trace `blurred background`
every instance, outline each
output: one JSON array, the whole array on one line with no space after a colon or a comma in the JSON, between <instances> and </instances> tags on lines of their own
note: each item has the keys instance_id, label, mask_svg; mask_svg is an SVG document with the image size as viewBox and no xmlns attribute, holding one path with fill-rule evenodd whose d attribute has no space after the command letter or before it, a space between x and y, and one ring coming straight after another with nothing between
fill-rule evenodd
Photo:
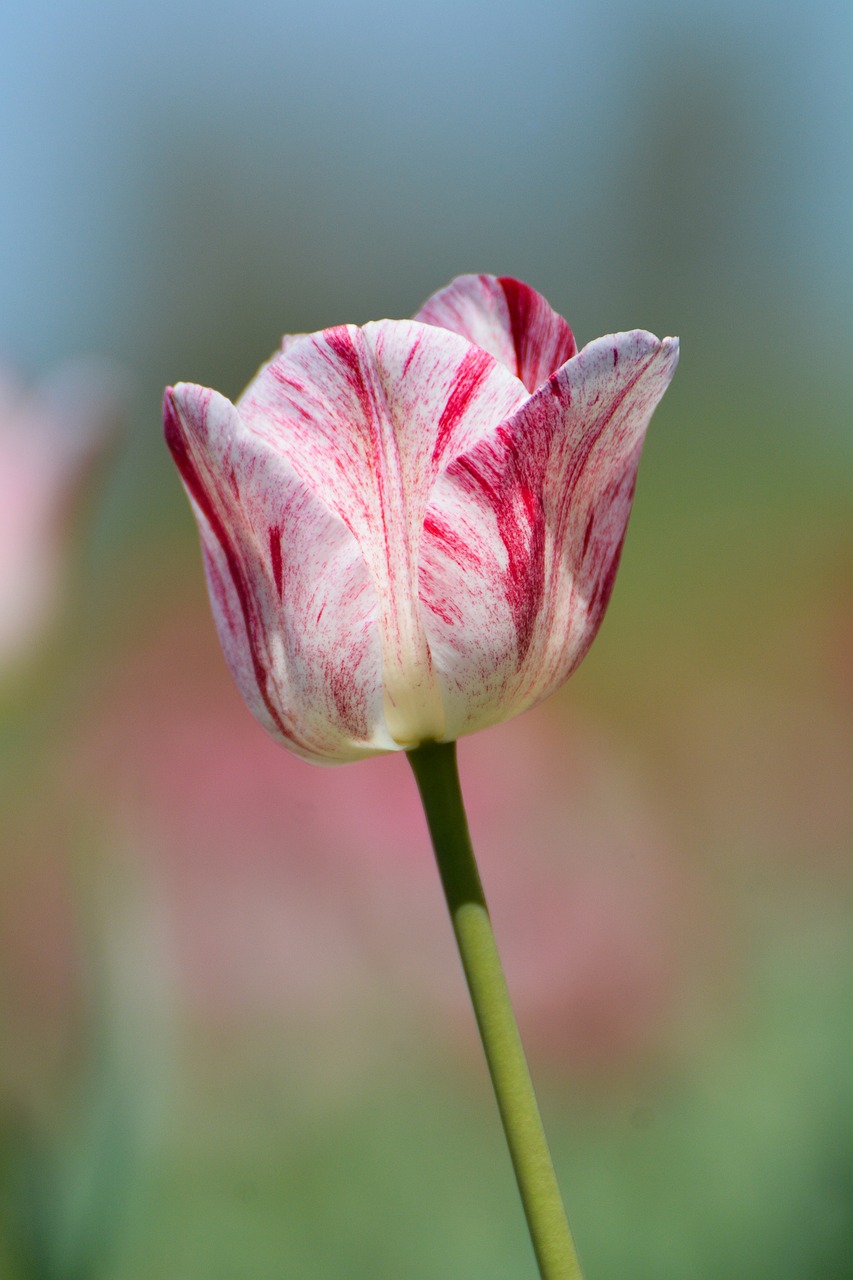
<instances>
[{"instance_id":1,"label":"blurred background","mask_svg":"<svg viewBox=\"0 0 853 1280\"><path fill-rule=\"evenodd\" d=\"M473 832L562 1185L589 1280L797 1280L853 1277L853 972L849 786L851 753L850 323L851 319L850 10L838 0L695 4L451 3L117 2L33 3L6 14L0 104L0 807L0 1276L15 1280L226 1280L243 1276L518 1280L534 1266L410 777L399 757L325 771L300 763L265 737L233 690L209 617L194 523L160 436L163 385L197 380L235 397L285 332L412 314L429 294L463 271L517 275L543 292L583 341L636 326L682 336L682 366L652 425L615 597L596 645L567 688L535 712L459 745Z\"/></svg>"}]
</instances>

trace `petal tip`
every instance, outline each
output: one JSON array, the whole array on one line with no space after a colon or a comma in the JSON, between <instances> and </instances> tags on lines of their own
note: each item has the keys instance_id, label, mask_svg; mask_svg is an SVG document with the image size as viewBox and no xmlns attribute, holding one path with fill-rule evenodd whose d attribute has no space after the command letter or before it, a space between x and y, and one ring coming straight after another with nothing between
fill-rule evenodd
<instances>
[{"instance_id":1,"label":"petal tip","mask_svg":"<svg viewBox=\"0 0 853 1280\"><path fill-rule=\"evenodd\" d=\"M173 453L181 435L181 426L179 414L175 402L175 387L169 385L164 392L162 406L164 436L168 447Z\"/></svg>"},{"instance_id":2,"label":"petal tip","mask_svg":"<svg viewBox=\"0 0 853 1280\"><path fill-rule=\"evenodd\" d=\"M670 380L674 374L680 358L680 339L677 337L667 336L662 339L660 343L660 349Z\"/></svg>"},{"instance_id":3,"label":"petal tip","mask_svg":"<svg viewBox=\"0 0 853 1280\"><path fill-rule=\"evenodd\" d=\"M224 398L204 387L192 383L180 382L165 389L163 400L163 423L166 442L174 456L177 450L183 451L189 438L206 435L205 421L211 404Z\"/></svg>"}]
</instances>

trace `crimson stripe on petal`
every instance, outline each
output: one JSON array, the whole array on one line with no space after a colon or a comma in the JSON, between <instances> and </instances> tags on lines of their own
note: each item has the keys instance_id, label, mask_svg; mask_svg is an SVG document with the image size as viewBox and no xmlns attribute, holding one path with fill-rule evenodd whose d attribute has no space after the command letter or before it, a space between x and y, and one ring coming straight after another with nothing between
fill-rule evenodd
<instances>
[{"instance_id":1,"label":"crimson stripe on petal","mask_svg":"<svg viewBox=\"0 0 853 1280\"><path fill-rule=\"evenodd\" d=\"M279 600L283 598L283 567L281 541L282 532L280 527L272 526L269 530L269 545L272 573Z\"/></svg>"},{"instance_id":2,"label":"crimson stripe on petal","mask_svg":"<svg viewBox=\"0 0 853 1280\"><path fill-rule=\"evenodd\" d=\"M446 450L473 401L494 366L493 358L479 348L471 347L466 353L456 372L446 403L439 419L432 459L440 466Z\"/></svg>"},{"instance_id":3,"label":"crimson stripe on petal","mask_svg":"<svg viewBox=\"0 0 853 1280\"><path fill-rule=\"evenodd\" d=\"M517 374L532 392L577 352L573 332L563 319L551 309L543 297L529 286L511 277L499 277L499 282L506 301L517 364Z\"/></svg>"},{"instance_id":4,"label":"crimson stripe on petal","mask_svg":"<svg viewBox=\"0 0 853 1280\"><path fill-rule=\"evenodd\" d=\"M532 392L577 352L574 339L567 322L550 307L545 298L527 285L510 277L497 277L483 274L461 276L428 299L415 318L422 322L460 334L498 359Z\"/></svg>"},{"instance_id":5,"label":"crimson stripe on petal","mask_svg":"<svg viewBox=\"0 0 853 1280\"><path fill-rule=\"evenodd\" d=\"M504 427L499 427L493 436L493 447L482 447L459 459L448 470L448 478L457 480L478 505L491 509L494 514L496 532L504 551L500 559L501 568L493 570L492 589L501 591L509 607L515 630L515 647L519 660L523 659L531 643L534 621L540 607L544 585L544 514L541 476L530 465L530 458L514 449L514 442Z\"/></svg>"}]
</instances>

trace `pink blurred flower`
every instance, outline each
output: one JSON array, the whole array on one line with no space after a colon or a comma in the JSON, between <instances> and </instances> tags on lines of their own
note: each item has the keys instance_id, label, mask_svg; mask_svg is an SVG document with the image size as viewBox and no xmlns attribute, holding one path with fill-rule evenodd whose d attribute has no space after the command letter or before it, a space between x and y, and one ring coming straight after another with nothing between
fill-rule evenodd
<instances>
[{"instance_id":1,"label":"pink blurred flower","mask_svg":"<svg viewBox=\"0 0 853 1280\"><path fill-rule=\"evenodd\" d=\"M471 1040L468 1010L415 787L400 754L366 761L359 770L309 771L246 718L235 688L224 679L213 633L200 614L186 614L169 620L106 682L71 782L76 795L98 783L106 809L121 814L131 845L141 851L159 886L186 998L202 1020L229 1025L284 1020L292 1031L334 1026L338 1044L350 1024L349 1053L358 1051L358 1018L391 1003L399 1040L407 1009L433 1016L437 1033ZM594 724L556 725L540 713L468 739L461 750L468 806L512 990L524 1008L524 1034L535 1054L578 1069L625 1069L659 1044L703 944L693 904L699 896L675 854L654 806L613 745Z\"/></svg>"},{"instance_id":2,"label":"pink blurred flower","mask_svg":"<svg viewBox=\"0 0 853 1280\"><path fill-rule=\"evenodd\" d=\"M247 705L272 735L306 759L330 764L457 738L532 708L562 684L582 659L599 627L614 582L645 430L676 368L679 343L638 330L599 338L577 353L571 329L538 293L514 279L463 275L428 301L412 322L386 320L287 339L235 405L214 391L183 383L165 393L165 433L198 520L215 620L226 658Z\"/></svg>"},{"instance_id":3,"label":"pink blurred flower","mask_svg":"<svg viewBox=\"0 0 853 1280\"><path fill-rule=\"evenodd\" d=\"M115 370L104 363L86 359L59 367L34 390L26 390L6 372L0 371L0 672L20 658L48 621L60 598L69 524L75 493L90 464L117 424L121 384Z\"/></svg>"}]
</instances>

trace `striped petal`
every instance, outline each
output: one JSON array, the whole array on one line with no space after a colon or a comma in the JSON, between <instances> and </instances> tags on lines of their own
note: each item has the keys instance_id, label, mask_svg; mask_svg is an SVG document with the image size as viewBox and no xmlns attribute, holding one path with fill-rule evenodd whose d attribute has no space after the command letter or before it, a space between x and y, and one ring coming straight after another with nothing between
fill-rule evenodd
<instances>
[{"instance_id":1,"label":"striped petal","mask_svg":"<svg viewBox=\"0 0 853 1280\"><path fill-rule=\"evenodd\" d=\"M436 478L453 458L471 449L527 398L523 385L491 355L455 334L412 321L380 321L363 327L344 326L299 339L264 367L238 403L240 418L269 449L285 457L295 476L346 526L358 544L377 597L386 725L395 743L404 746L445 736L445 713L418 599L418 553L425 512Z\"/></svg>"},{"instance_id":2,"label":"striped petal","mask_svg":"<svg viewBox=\"0 0 853 1280\"><path fill-rule=\"evenodd\" d=\"M460 334L498 359L533 392L577 352L574 337L566 321L552 309L543 296L525 284L510 277L496 277L489 275L463 275L428 299L415 318L420 321Z\"/></svg>"},{"instance_id":3,"label":"striped petal","mask_svg":"<svg viewBox=\"0 0 853 1280\"><path fill-rule=\"evenodd\" d=\"M239 689L253 713L270 732L303 757L319 762L344 761L394 748L384 725L381 689L381 657L377 630L378 604L375 588L355 539L342 520L311 492L264 435L256 432L227 398L203 388L182 383L167 393L164 409L167 439L195 511L200 530L210 594L220 642Z\"/></svg>"},{"instance_id":4,"label":"striped petal","mask_svg":"<svg viewBox=\"0 0 853 1280\"><path fill-rule=\"evenodd\" d=\"M597 631L610 596L631 504L639 456L647 425L674 372L678 356L678 341L637 331L600 338L572 359L503 423L449 465L436 484L425 519L420 560L420 586L427 636L444 695L448 737L455 737L509 717L539 702L563 683L583 657Z\"/></svg>"}]
</instances>

